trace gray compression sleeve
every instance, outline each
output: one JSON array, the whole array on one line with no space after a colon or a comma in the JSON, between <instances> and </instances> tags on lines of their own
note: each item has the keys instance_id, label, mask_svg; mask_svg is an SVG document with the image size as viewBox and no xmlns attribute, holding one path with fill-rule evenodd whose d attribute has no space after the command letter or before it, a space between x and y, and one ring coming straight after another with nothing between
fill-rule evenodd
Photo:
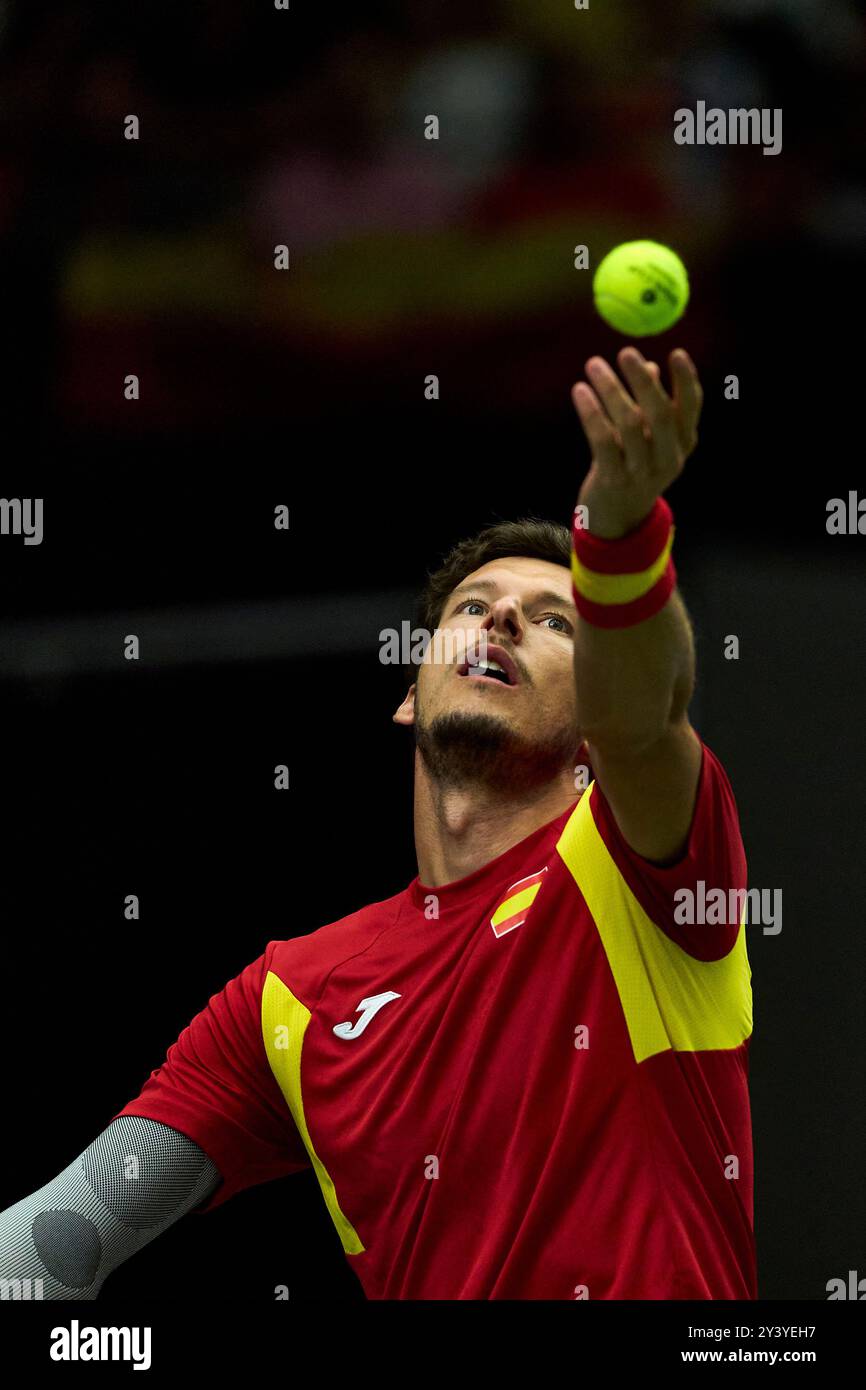
<instances>
[{"instance_id":1,"label":"gray compression sleeve","mask_svg":"<svg viewBox=\"0 0 866 1390\"><path fill-rule=\"evenodd\" d=\"M219 1171L201 1148L181 1133L161 1123L137 1116L122 1116L114 1120L68 1167L42 1188L0 1213L0 1299L95 1300L106 1277L113 1269L189 1211L204 1202L221 1180Z\"/></svg>"}]
</instances>

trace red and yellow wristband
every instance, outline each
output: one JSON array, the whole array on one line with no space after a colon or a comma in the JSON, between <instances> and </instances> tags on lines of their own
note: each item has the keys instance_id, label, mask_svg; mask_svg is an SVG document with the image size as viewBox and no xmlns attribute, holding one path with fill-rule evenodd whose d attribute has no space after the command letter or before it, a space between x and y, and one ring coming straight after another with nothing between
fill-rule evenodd
<instances>
[{"instance_id":1,"label":"red and yellow wristband","mask_svg":"<svg viewBox=\"0 0 866 1390\"><path fill-rule=\"evenodd\" d=\"M670 506L660 496L648 515L638 527L621 538L611 540L598 537L578 525L577 510L572 527L572 552L571 567L574 599L579 615L596 627L613 628L630 626L649 619L664 606L676 584L676 574L671 554L675 529Z\"/></svg>"}]
</instances>

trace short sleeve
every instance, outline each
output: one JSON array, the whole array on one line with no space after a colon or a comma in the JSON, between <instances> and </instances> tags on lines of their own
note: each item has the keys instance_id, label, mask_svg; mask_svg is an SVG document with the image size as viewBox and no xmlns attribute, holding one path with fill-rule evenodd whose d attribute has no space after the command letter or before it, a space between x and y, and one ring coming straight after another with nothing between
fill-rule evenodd
<instances>
[{"instance_id":1,"label":"short sleeve","mask_svg":"<svg viewBox=\"0 0 866 1390\"><path fill-rule=\"evenodd\" d=\"M261 1012L263 986L276 942L270 942L265 952L233 979L192 1020L169 1049L165 1060L146 1080L139 1095L114 1116L131 1115L153 1119L180 1131L202 1148L220 1172L222 1181L198 1212L212 1211L240 1190L308 1168L311 1162L268 1063L262 1035Z\"/></svg>"},{"instance_id":2,"label":"short sleeve","mask_svg":"<svg viewBox=\"0 0 866 1390\"><path fill-rule=\"evenodd\" d=\"M739 914L732 922L729 910L722 924L713 924L710 912L701 915L711 918L690 924L681 922L683 899L675 896L681 888L690 891L697 908L713 890L722 890L727 906L742 904L742 896L731 898L731 890L747 890L747 865L734 795L728 778L719 760L701 739L702 759L694 810L685 853L675 864L661 867L637 854L626 842L597 780L593 785L590 805L596 826L622 876L651 920L692 957L707 961L723 958L734 947L739 931Z\"/></svg>"}]
</instances>

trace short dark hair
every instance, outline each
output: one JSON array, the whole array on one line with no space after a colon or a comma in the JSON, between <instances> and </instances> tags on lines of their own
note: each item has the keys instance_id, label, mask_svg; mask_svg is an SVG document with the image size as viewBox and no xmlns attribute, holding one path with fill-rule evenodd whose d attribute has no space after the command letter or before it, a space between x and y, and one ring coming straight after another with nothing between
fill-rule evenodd
<instances>
[{"instance_id":1,"label":"short dark hair","mask_svg":"<svg viewBox=\"0 0 866 1390\"><path fill-rule=\"evenodd\" d=\"M499 521L486 527L474 536L458 542L447 554L437 569L430 572L417 604L416 625L431 635L438 627L446 599L464 579L488 562L509 557L521 557L544 560L571 569L571 533L565 525L538 517L524 517L514 521ZM408 667L410 683L417 675L415 667Z\"/></svg>"}]
</instances>

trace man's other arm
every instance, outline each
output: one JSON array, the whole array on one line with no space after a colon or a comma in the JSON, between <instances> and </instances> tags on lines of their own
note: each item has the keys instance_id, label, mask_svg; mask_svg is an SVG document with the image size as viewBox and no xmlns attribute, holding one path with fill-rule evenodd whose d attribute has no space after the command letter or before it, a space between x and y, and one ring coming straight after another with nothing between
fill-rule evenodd
<instances>
[{"instance_id":1,"label":"man's other arm","mask_svg":"<svg viewBox=\"0 0 866 1390\"><path fill-rule=\"evenodd\" d=\"M118 1117L57 1177L0 1213L0 1299L95 1300L107 1275L116 1267L205 1200L220 1184L220 1173L202 1149L184 1135L157 1121L135 1116Z\"/></svg>"}]
</instances>

